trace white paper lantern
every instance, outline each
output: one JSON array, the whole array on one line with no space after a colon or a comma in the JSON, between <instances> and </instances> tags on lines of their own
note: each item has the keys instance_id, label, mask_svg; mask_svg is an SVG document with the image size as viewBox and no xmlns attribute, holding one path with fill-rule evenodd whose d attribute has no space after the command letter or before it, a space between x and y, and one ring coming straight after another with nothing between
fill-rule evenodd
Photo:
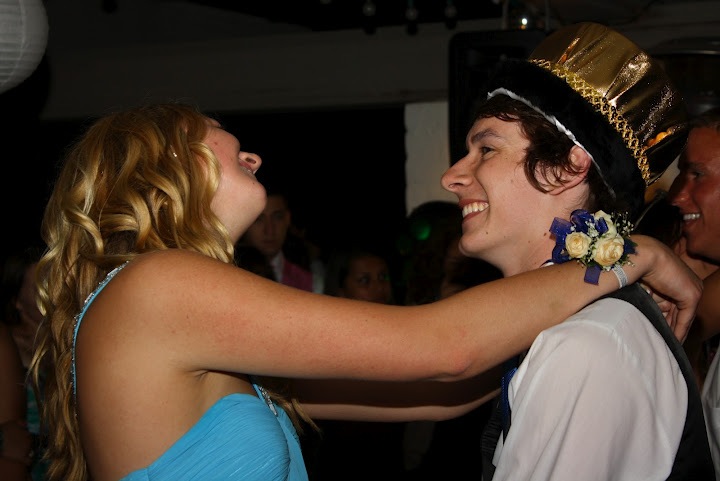
<instances>
[{"instance_id":1,"label":"white paper lantern","mask_svg":"<svg viewBox=\"0 0 720 481\"><path fill-rule=\"evenodd\" d=\"M16 86L30 76L42 60L47 43L48 29L47 15L42 0L0 0L0 94Z\"/></svg>"}]
</instances>

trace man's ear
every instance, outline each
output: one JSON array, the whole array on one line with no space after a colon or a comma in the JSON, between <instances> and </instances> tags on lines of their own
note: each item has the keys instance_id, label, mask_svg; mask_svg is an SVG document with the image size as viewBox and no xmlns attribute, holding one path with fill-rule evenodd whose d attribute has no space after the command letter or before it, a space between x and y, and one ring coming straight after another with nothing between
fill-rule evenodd
<instances>
[{"instance_id":1,"label":"man's ear","mask_svg":"<svg viewBox=\"0 0 720 481\"><path fill-rule=\"evenodd\" d=\"M567 190L575 187L585 180L592 165L592 160L590 156L585 150L575 144L571 149L568 155L571 166L571 170L559 169L553 174L556 181L550 188L549 193L555 195L559 194Z\"/></svg>"}]
</instances>

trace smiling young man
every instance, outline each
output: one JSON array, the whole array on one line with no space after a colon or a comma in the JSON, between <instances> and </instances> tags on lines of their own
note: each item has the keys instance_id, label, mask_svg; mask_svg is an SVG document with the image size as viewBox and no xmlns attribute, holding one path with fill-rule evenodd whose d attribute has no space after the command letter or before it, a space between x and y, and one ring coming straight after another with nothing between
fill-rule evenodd
<instances>
[{"instance_id":1,"label":"smiling young man","mask_svg":"<svg viewBox=\"0 0 720 481\"><path fill-rule=\"evenodd\" d=\"M683 217L683 231L687 244L687 250L694 255L720 263L720 107L716 107L698 116L691 121L687 145L679 163L680 171L671 188L671 203L678 207Z\"/></svg>"},{"instance_id":2,"label":"smiling young man","mask_svg":"<svg viewBox=\"0 0 720 481\"><path fill-rule=\"evenodd\" d=\"M625 283L622 267L633 248L628 220L636 218L643 208L645 187L658 178L680 151L685 139L685 115L682 101L659 66L628 39L601 24L585 23L559 29L536 48L528 61L510 60L501 63L487 85L488 98L481 104L467 138L468 154L443 174L443 187L457 195L464 219L460 248L466 255L490 261L507 277L552 263L577 260L586 267L586 281L593 282L603 269L615 272L622 288ZM682 347L668 332L658 307L639 286L631 286L590 305L561 324L540 333L507 386L507 411L500 421L503 428L490 460L484 461L484 480L563 480L714 479L699 394Z\"/></svg>"}]
</instances>

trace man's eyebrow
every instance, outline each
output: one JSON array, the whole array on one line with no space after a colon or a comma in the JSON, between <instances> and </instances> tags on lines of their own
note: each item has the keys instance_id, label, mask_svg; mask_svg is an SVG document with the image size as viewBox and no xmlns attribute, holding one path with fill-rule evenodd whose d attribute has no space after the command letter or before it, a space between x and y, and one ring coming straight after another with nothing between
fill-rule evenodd
<instances>
[{"instance_id":1,"label":"man's eyebrow","mask_svg":"<svg viewBox=\"0 0 720 481\"><path fill-rule=\"evenodd\" d=\"M677 165L679 169L683 169L696 168L696 167L701 165L701 163L688 159L687 157L683 155L678 161Z\"/></svg>"},{"instance_id":2,"label":"man's eyebrow","mask_svg":"<svg viewBox=\"0 0 720 481\"><path fill-rule=\"evenodd\" d=\"M469 139L469 144L474 144L478 142L484 138L489 137L499 138L501 137L494 129L490 128L486 128L479 131L473 134Z\"/></svg>"}]
</instances>

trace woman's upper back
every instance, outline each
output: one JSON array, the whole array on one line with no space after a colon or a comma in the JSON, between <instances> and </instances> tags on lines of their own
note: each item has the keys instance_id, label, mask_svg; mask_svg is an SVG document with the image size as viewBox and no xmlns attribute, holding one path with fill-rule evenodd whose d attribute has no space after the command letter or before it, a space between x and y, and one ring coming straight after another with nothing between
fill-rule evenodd
<instances>
[{"instance_id":1,"label":"woman's upper back","mask_svg":"<svg viewBox=\"0 0 720 481\"><path fill-rule=\"evenodd\" d=\"M182 336L183 328L174 329L172 323L162 320L163 312L171 312L173 317L181 317L164 295L152 296L157 279L147 281L148 296L139 296L137 286L148 269L134 269L135 260L113 271L89 298L77 319L73 352L73 383L77 391L77 413L83 445L92 475L97 481L117 479L129 473L127 480L237 479L302 480L307 478L296 432L286 412L256 395L257 388L247 377L191 368L198 358L197 353L186 352L187 366L182 361L186 341L174 341L173 336Z\"/></svg>"}]
</instances>

